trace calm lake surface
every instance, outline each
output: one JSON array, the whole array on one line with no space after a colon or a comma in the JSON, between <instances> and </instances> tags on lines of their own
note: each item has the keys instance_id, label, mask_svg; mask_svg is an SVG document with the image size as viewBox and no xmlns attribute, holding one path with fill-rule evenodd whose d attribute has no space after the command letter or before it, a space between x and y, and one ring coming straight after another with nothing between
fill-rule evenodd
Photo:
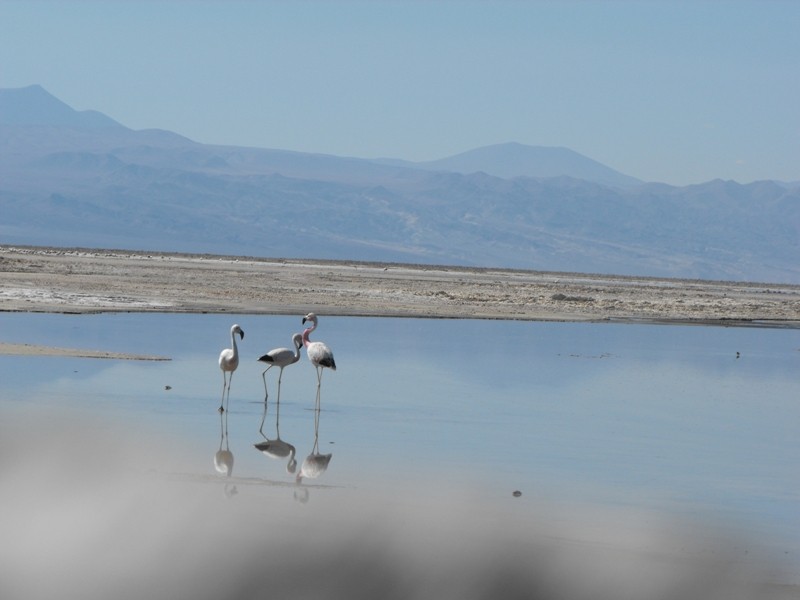
<instances>
[{"instance_id":1,"label":"calm lake surface","mask_svg":"<svg viewBox=\"0 0 800 600\"><path fill-rule=\"evenodd\" d=\"M302 331L301 316L127 314L65 315L0 313L2 341L166 356L167 362L0 356L0 405L6 417L38 407L52 415L75 414L94 427L113 423L143 440L167 440L168 452L142 453L140 469L218 482L246 494L248 485L261 481L277 484L277 498L322 504L332 489L407 491L407 481L424 480L431 486L471 487L505 502L573 503L655 510L696 519L714 519L741 527L795 569L800 563L800 334L793 330L637 325L321 317L313 337L333 348L338 370L323 372L319 414L315 413L316 375L305 356L284 371L278 414L276 368L268 372L269 397L266 414L259 356L278 346L291 347L291 334ZM219 415L223 376L216 363L220 351L230 345L230 327L236 322L246 331L239 344L241 363L233 378L228 414ZM291 474L290 456L272 458L253 446L278 437L295 448L297 466ZM319 477L295 481L305 459L312 452L332 457ZM220 449L234 455L230 478L214 466Z\"/></svg>"}]
</instances>

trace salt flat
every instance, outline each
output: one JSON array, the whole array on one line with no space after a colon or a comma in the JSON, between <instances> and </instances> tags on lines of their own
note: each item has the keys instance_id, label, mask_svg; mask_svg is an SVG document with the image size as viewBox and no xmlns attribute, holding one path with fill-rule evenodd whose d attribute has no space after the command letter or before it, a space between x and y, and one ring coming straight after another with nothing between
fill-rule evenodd
<instances>
[{"instance_id":1,"label":"salt flat","mask_svg":"<svg viewBox=\"0 0 800 600\"><path fill-rule=\"evenodd\" d=\"M84 313L97 312L187 312L267 314L297 314L312 310L327 315L505 319L553 321L613 321L800 328L800 285L689 280L485 268L260 258L101 250L0 246L0 311Z\"/></svg>"}]
</instances>

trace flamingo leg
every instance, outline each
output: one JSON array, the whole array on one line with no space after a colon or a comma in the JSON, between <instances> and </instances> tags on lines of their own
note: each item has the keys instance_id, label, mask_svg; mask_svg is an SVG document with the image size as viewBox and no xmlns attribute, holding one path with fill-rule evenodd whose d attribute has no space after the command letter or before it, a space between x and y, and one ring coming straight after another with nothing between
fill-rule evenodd
<instances>
[{"instance_id":1,"label":"flamingo leg","mask_svg":"<svg viewBox=\"0 0 800 600\"><path fill-rule=\"evenodd\" d=\"M318 431L319 427L320 407L320 394L318 389L316 402L315 413L314 425L315 431L315 436L314 445L312 451L314 454L318 453Z\"/></svg>"},{"instance_id":2,"label":"flamingo leg","mask_svg":"<svg viewBox=\"0 0 800 600\"><path fill-rule=\"evenodd\" d=\"M321 376L320 367L316 367L318 383L316 392L315 403L315 411L319 411L320 400L321 392Z\"/></svg>"},{"instance_id":3,"label":"flamingo leg","mask_svg":"<svg viewBox=\"0 0 800 600\"><path fill-rule=\"evenodd\" d=\"M224 403L225 393L227 386L227 380L226 373L227 372L223 371L223 387L221 400L221 404L219 408L219 412L224 412Z\"/></svg>"},{"instance_id":4,"label":"flamingo leg","mask_svg":"<svg viewBox=\"0 0 800 600\"><path fill-rule=\"evenodd\" d=\"M316 367L317 372L318 384L318 388L319 388L321 384L322 368L322 367L317 366L319 367Z\"/></svg>"},{"instance_id":5,"label":"flamingo leg","mask_svg":"<svg viewBox=\"0 0 800 600\"><path fill-rule=\"evenodd\" d=\"M228 424L227 413L222 417L221 417L224 421L224 433L223 435L225 443L226 450L230 450L229 449Z\"/></svg>"},{"instance_id":6,"label":"flamingo leg","mask_svg":"<svg viewBox=\"0 0 800 600\"><path fill-rule=\"evenodd\" d=\"M264 438L267 439L265 434L263 434L263 425L264 425L267 414L268 404L267 400L265 397L264 409L260 426L259 431Z\"/></svg>"},{"instance_id":7,"label":"flamingo leg","mask_svg":"<svg viewBox=\"0 0 800 600\"><path fill-rule=\"evenodd\" d=\"M230 392L232 381L232 380L234 373L232 370L228 381L228 385L226 397L225 407L225 411L229 410L229 402Z\"/></svg>"},{"instance_id":8,"label":"flamingo leg","mask_svg":"<svg viewBox=\"0 0 800 600\"><path fill-rule=\"evenodd\" d=\"M262 379L264 383L265 391L265 401L267 400L268 396L268 391L267 387L266 378L265 377L268 370L272 368L273 365L269 365L262 373Z\"/></svg>"},{"instance_id":9,"label":"flamingo leg","mask_svg":"<svg viewBox=\"0 0 800 600\"><path fill-rule=\"evenodd\" d=\"M315 402L315 421L318 420L319 410L320 412L321 388L321 368L317 367L318 384Z\"/></svg>"},{"instance_id":10,"label":"flamingo leg","mask_svg":"<svg viewBox=\"0 0 800 600\"><path fill-rule=\"evenodd\" d=\"M280 402L280 398L281 384L282 374L284 367L281 366L279 372L277 398L277 402Z\"/></svg>"}]
</instances>

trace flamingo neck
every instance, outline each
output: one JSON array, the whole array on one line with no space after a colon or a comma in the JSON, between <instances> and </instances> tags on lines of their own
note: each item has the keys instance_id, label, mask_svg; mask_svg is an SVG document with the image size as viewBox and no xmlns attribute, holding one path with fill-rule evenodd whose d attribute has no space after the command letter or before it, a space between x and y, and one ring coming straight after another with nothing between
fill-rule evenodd
<instances>
[{"instance_id":1,"label":"flamingo neck","mask_svg":"<svg viewBox=\"0 0 800 600\"><path fill-rule=\"evenodd\" d=\"M236 333L232 331L231 333L232 347L233 355L236 356L238 355L238 349L237 344L235 338Z\"/></svg>"},{"instance_id":2,"label":"flamingo neck","mask_svg":"<svg viewBox=\"0 0 800 600\"><path fill-rule=\"evenodd\" d=\"M310 342L309 337L310 333L314 330L315 326L311 326L313 327L306 328L303 332L302 337L303 345L307 347L311 342ZM298 356L299 354L299 348L298 350Z\"/></svg>"}]
</instances>

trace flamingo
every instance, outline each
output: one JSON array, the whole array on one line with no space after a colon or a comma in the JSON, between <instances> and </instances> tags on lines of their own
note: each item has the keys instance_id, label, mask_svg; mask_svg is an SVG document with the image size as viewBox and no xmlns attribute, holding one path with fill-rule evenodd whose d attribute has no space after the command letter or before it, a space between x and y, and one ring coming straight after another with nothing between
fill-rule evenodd
<instances>
[{"instance_id":1,"label":"flamingo","mask_svg":"<svg viewBox=\"0 0 800 600\"><path fill-rule=\"evenodd\" d=\"M268 370L275 366L280 367L278 383L278 402L280 399L280 388L283 369L288 366L297 362L300 358L300 349L303 345L303 339L301 334L297 333L293 335L292 340L295 350L293 351L287 348L280 348L274 349L257 359L269 365L262 373L262 378L264 382L265 392L265 402L268 395L268 391L265 377Z\"/></svg>"},{"instance_id":2,"label":"flamingo","mask_svg":"<svg viewBox=\"0 0 800 600\"><path fill-rule=\"evenodd\" d=\"M335 372L336 366L333 353L329 347L323 342L313 342L309 340L309 335L317 328L318 322L317 316L312 312L303 317L302 323L310 322L312 325L304 330L302 336L303 343L306 349L308 358L316 368L319 388L321 383L321 377L323 368L329 368Z\"/></svg>"},{"instance_id":3,"label":"flamingo","mask_svg":"<svg viewBox=\"0 0 800 600\"><path fill-rule=\"evenodd\" d=\"M222 350L219 357L219 366L223 373L223 389L221 405L219 409L220 413L224 411L224 401L226 397L226 388L227 390L227 396L229 401L230 386L234 372L237 368L239 363L239 356L235 336L238 333L243 341L244 336L244 332L238 324L234 324L230 330L232 347ZM230 373L230 378L227 377L227 373Z\"/></svg>"}]
</instances>

